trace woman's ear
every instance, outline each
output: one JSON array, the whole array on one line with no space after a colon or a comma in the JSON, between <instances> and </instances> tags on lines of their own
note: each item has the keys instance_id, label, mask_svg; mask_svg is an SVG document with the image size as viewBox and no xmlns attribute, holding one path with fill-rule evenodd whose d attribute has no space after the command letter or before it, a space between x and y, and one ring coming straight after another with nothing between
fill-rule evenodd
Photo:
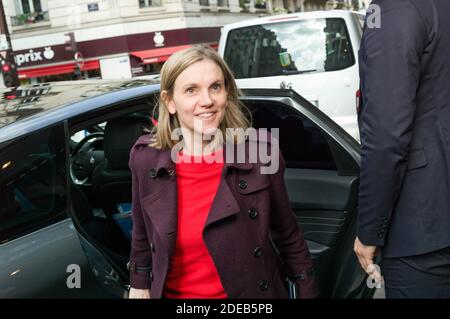
<instances>
[{"instance_id":1,"label":"woman's ear","mask_svg":"<svg viewBox=\"0 0 450 319\"><path fill-rule=\"evenodd\" d=\"M161 90L160 96L162 100L167 108L170 114L174 115L176 112L175 104L173 100L170 96L167 90L163 90L162 92Z\"/></svg>"}]
</instances>

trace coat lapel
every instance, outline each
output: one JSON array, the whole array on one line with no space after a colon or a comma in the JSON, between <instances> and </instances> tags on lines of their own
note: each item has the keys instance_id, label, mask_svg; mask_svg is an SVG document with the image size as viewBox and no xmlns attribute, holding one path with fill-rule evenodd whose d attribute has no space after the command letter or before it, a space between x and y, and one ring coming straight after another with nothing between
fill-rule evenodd
<instances>
[{"instance_id":1,"label":"coat lapel","mask_svg":"<svg viewBox=\"0 0 450 319\"><path fill-rule=\"evenodd\" d=\"M218 190L215 196L209 213L207 219L205 223L204 230L213 223L231 216L239 212L239 206L225 178L226 171L225 167L220 182Z\"/></svg>"},{"instance_id":2,"label":"coat lapel","mask_svg":"<svg viewBox=\"0 0 450 319\"><path fill-rule=\"evenodd\" d=\"M232 174L231 169L234 168L240 170L251 170L254 164L245 162L243 163L239 163L233 158L227 158L227 149L231 147L235 149L233 153L236 155L236 145L225 143L223 148L224 156L224 166L219 186L206 221L204 228L205 229L212 224L236 214L240 211L240 207L230 187L236 187L232 183L234 182L233 178L228 177Z\"/></svg>"}]
</instances>

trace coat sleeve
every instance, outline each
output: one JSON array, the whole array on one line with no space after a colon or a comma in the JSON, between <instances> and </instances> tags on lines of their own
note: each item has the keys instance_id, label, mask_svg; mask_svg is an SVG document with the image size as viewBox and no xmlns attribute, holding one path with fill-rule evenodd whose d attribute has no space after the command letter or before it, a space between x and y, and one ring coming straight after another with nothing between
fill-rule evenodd
<instances>
[{"instance_id":1,"label":"coat sleeve","mask_svg":"<svg viewBox=\"0 0 450 319\"><path fill-rule=\"evenodd\" d=\"M279 168L276 173L271 175L272 182L271 185L271 211L270 222L272 239L279 252L287 274L290 279L296 283L298 288L298 298L313 298L317 297L319 293L313 270L313 262L302 233L292 210L284 180L285 162L279 150Z\"/></svg>"},{"instance_id":2,"label":"coat sleeve","mask_svg":"<svg viewBox=\"0 0 450 319\"><path fill-rule=\"evenodd\" d=\"M139 185L138 176L135 169L135 148L133 147L130 153L129 167L132 173L132 219L133 223L130 260L130 286L134 288L141 289L150 288L151 283L150 276L152 260L151 259L151 252L146 229L141 208L140 202Z\"/></svg>"},{"instance_id":3,"label":"coat sleeve","mask_svg":"<svg viewBox=\"0 0 450 319\"><path fill-rule=\"evenodd\" d=\"M362 243L380 247L384 245L387 228L404 179L412 135L416 104L416 93L419 84L421 55L428 37L425 25L412 1L408 0L394 1L376 1L371 2L381 9L378 19L381 23L380 27L368 26L372 21L373 13L368 14L360 51L360 75L363 104L359 118L360 136L362 145L359 198L358 203L358 227L357 234Z\"/></svg>"}]
</instances>

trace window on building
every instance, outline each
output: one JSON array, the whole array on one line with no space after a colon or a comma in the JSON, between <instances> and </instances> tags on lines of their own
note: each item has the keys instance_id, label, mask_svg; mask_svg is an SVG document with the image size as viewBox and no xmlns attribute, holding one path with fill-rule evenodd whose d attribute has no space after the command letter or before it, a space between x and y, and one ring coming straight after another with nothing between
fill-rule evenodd
<instances>
[{"instance_id":1,"label":"window on building","mask_svg":"<svg viewBox=\"0 0 450 319\"><path fill-rule=\"evenodd\" d=\"M254 5L255 8L258 9L266 9L266 1L264 0L255 0Z\"/></svg>"},{"instance_id":2,"label":"window on building","mask_svg":"<svg viewBox=\"0 0 450 319\"><path fill-rule=\"evenodd\" d=\"M139 0L139 7L142 8L152 7L156 6L160 6L162 5L162 1L160 0Z\"/></svg>"},{"instance_id":3,"label":"window on building","mask_svg":"<svg viewBox=\"0 0 450 319\"><path fill-rule=\"evenodd\" d=\"M227 0L217 0L217 6L220 7L228 7L229 5L229 1Z\"/></svg>"},{"instance_id":4,"label":"window on building","mask_svg":"<svg viewBox=\"0 0 450 319\"><path fill-rule=\"evenodd\" d=\"M199 0L200 7L201 6L209 6L209 0Z\"/></svg>"},{"instance_id":5,"label":"window on building","mask_svg":"<svg viewBox=\"0 0 450 319\"><path fill-rule=\"evenodd\" d=\"M31 24L43 21L49 21L48 11L47 6L46 0L14 0L14 7L15 15L11 16L11 20L13 26L18 26L22 25Z\"/></svg>"}]
</instances>

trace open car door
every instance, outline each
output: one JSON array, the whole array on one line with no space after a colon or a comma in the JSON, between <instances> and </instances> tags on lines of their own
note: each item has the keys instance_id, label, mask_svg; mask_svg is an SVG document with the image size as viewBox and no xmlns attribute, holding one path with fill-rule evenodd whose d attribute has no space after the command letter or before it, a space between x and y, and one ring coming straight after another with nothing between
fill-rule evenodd
<instances>
[{"instance_id":1,"label":"open car door","mask_svg":"<svg viewBox=\"0 0 450 319\"><path fill-rule=\"evenodd\" d=\"M318 280L322 298L372 298L375 289L370 289L367 283L367 277L360 267L353 249L356 233L357 201L360 163L359 144L339 126L312 104L291 90L274 90L270 89L256 90L244 90L245 96L242 100L252 113L254 128L279 128L279 143L282 154L286 162L285 180L291 204L308 245L316 266L316 276Z\"/></svg>"}]
</instances>

